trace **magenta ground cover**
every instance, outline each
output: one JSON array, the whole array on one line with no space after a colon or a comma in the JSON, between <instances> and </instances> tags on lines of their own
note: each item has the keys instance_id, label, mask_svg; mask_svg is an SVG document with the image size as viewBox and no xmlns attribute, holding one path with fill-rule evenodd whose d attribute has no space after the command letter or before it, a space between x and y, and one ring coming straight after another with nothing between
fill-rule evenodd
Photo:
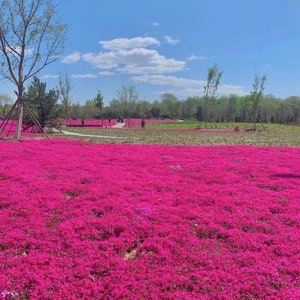
<instances>
[{"instance_id":1,"label":"magenta ground cover","mask_svg":"<svg viewBox=\"0 0 300 300\"><path fill-rule=\"evenodd\" d=\"M299 148L285 147L220 146L212 147L182 146L116 145L89 143L64 139L44 140L0 141L0 298L7 299L299 299L300 242L300 223L299 219L300 177Z\"/></svg>"},{"instance_id":2,"label":"magenta ground cover","mask_svg":"<svg viewBox=\"0 0 300 300\"><path fill-rule=\"evenodd\" d=\"M5 122L0 121L0 127L1 125L0 132L0 137L13 137L15 134L17 127L17 121L15 120L8 120L8 121L4 123ZM42 135L36 126L28 126L24 124L23 125L22 130L21 132L22 136L29 137L34 137Z\"/></svg>"}]
</instances>

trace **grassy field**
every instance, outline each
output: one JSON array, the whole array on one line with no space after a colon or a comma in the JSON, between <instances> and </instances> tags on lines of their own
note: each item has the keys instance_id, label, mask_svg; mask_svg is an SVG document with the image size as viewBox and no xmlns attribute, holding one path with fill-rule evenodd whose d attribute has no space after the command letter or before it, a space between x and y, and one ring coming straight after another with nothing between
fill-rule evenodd
<instances>
[{"instance_id":1,"label":"grassy field","mask_svg":"<svg viewBox=\"0 0 300 300\"><path fill-rule=\"evenodd\" d=\"M118 129L97 128L85 127L72 127L62 129L71 133L62 135L73 138L106 143L147 144L182 145L247 145L270 146L300 146L300 126L272 124L258 124L257 131L246 131L250 124L232 123L220 123L208 124L205 130L204 123L200 124L199 122L191 121L185 121L178 123L173 123L157 125L147 125L145 131L137 127ZM234 131L235 126L239 126L240 130L238 133ZM76 136L75 133L81 134L83 136Z\"/></svg>"}]
</instances>

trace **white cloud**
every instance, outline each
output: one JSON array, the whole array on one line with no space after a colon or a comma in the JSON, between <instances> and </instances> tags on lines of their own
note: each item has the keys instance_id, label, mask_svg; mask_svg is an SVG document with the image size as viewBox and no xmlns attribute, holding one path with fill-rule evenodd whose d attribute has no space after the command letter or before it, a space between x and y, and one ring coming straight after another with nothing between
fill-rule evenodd
<instances>
[{"instance_id":1,"label":"white cloud","mask_svg":"<svg viewBox=\"0 0 300 300\"><path fill-rule=\"evenodd\" d=\"M114 75L114 72L106 71L103 71L99 72L99 75L104 76L110 76Z\"/></svg>"},{"instance_id":2,"label":"white cloud","mask_svg":"<svg viewBox=\"0 0 300 300\"><path fill-rule=\"evenodd\" d=\"M59 75L58 75L44 74L46 75L42 75L41 78L44 79L55 79L59 78Z\"/></svg>"},{"instance_id":3,"label":"white cloud","mask_svg":"<svg viewBox=\"0 0 300 300\"><path fill-rule=\"evenodd\" d=\"M143 75L139 76L134 76L133 80L138 83L141 82L159 86L168 86L173 88L163 91L159 91L159 94L167 93L172 93L179 96L186 97L196 95L202 97L204 91L203 89L206 83L206 80L187 79L174 76L154 75ZM232 94L242 96L247 94L244 87L236 85L228 85L220 85L218 90L216 94L218 96L228 96Z\"/></svg>"},{"instance_id":4,"label":"white cloud","mask_svg":"<svg viewBox=\"0 0 300 300\"><path fill-rule=\"evenodd\" d=\"M80 52L75 52L71 54L62 58L62 63L69 64L75 63L79 61L81 57L81 56Z\"/></svg>"},{"instance_id":5,"label":"white cloud","mask_svg":"<svg viewBox=\"0 0 300 300\"><path fill-rule=\"evenodd\" d=\"M151 74L166 73L170 73L182 70L185 66L185 62L173 59L169 59L161 55L155 50L151 50L143 48L138 48L127 51L120 51L118 54L118 58L120 59L120 63L125 66L118 68L121 72L133 74L145 74L153 73Z\"/></svg>"},{"instance_id":6,"label":"white cloud","mask_svg":"<svg viewBox=\"0 0 300 300\"><path fill-rule=\"evenodd\" d=\"M152 25L152 26L157 27L161 25L157 22L153 22Z\"/></svg>"},{"instance_id":7,"label":"white cloud","mask_svg":"<svg viewBox=\"0 0 300 300\"><path fill-rule=\"evenodd\" d=\"M152 50L144 48L124 49L125 48L117 50L108 52L101 52L97 54L89 53L83 55L84 60L92 65L96 68L108 70L111 69L116 69L122 73L139 74L148 74L169 73L179 71L185 69L185 62L173 59L169 59L159 54L156 50Z\"/></svg>"},{"instance_id":8,"label":"white cloud","mask_svg":"<svg viewBox=\"0 0 300 300\"><path fill-rule=\"evenodd\" d=\"M157 95L161 95L166 93L170 93L174 95L178 98L184 98L196 96L199 97L203 96L203 89L200 88L196 89L191 88L181 89L169 88L171 89L160 90L156 90L155 93Z\"/></svg>"},{"instance_id":9,"label":"white cloud","mask_svg":"<svg viewBox=\"0 0 300 300\"><path fill-rule=\"evenodd\" d=\"M229 85L223 84L225 85L220 85L217 91L217 95L225 96L232 95L244 96L248 94L249 93L245 91L244 87L237 85Z\"/></svg>"},{"instance_id":10,"label":"white cloud","mask_svg":"<svg viewBox=\"0 0 300 300\"><path fill-rule=\"evenodd\" d=\"M164 90L156 91L156 94L172 93L178 97L203 96L203 88L206 82L202 80L188 79L174 76L154 75L143 75L141 76L137 76L133 77L133 80L138 83L139 82L147 83L149 84L161 86L167 86L172 87Z\"/></svg>"},{"instance_id":11,"label":"white cloud","mask_svg":"<svg viewBox=\"0 0 300 300\"><path fill-rule=\"evenodd\" d=\"M136 76L132 78L137 82L145 82L150 83L154 85L166 85L180 87L194 87L203 86L206 82L202 80L187 79L174 76L154 75L144 75L140 76Z\"/></svg>"},{"instance_id":12,"label":"white cloud","mask_svg":"<svg viewBox=\"0 0 300 300\"><path fill-rule=\"evenodd\" d=\"M82 55L83 60L91 64L93 67L101 69L110 69L118 67L118 58L115 52L107 52L105 53L101 52L97 54L89 53L87 53Z\"/></svg>"},{"instance_id":13,"label":"white cloud","mask_svg":"<svg viewBox=\"0 0 300 300\"><path fill-rule=\"evenodd\" d=\"M179 42L179 40L175 39L173 39L173 38L169 36L165 36L164 38L167 44L174 45L178 44Z\"/></svg>"},{"instance_id":14,"label":"white cloud","mask_svg":"<svg viewBox=\"0 0 300 300\"><path fill-rule=\"evenodd\" d=\"M198 56L193 54L188 57L187 58L188 61L200 60L204 60L210 58L208 57L202 56Z\"/></svg>"},{"instance_id":15,"label":"white cloud","mask_svg":"<svg viewBox=\"0 0 300 300\"><path fill-rule=\"evenodd\" d=\"M152 37L136 37L131 39L125 38L120 38L107 41L99 41L99 44L102 45L103 49L112 50L127 49L131 49L143 47L147 47L151 45L154 45L159 46L160 42L156 39Z\"/></svg>"},{"instance_id":16,"label":"white cloud","mask_svg":"<svg viewBox=\"0 0 300 300\"><path fill-rule=\"evenodd\" d=\"M89 73L85 73L87 74L75 74L71 75L71 78L81 79L90 78L97 78L97 76L93 74Z\"/></svg>"}]
</instances>

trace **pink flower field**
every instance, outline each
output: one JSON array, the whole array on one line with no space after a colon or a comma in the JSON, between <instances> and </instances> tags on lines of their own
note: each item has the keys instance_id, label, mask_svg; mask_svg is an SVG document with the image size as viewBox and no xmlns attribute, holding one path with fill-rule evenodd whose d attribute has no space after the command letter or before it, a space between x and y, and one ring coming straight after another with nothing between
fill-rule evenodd
<instances>
[{"instance_id":1,"label":"pink flower field","mask_svg":"<svg viewBox=\"0 0 300 300\"><path fill-rule=\"evenodd\" d=\"M101 144L57 138L45 140L0 141L0 299L234 299L300 299L300 221L299 217L300 181L300 148L283 147L223 146L178 146Z\"/></svg>"}]
</instances>

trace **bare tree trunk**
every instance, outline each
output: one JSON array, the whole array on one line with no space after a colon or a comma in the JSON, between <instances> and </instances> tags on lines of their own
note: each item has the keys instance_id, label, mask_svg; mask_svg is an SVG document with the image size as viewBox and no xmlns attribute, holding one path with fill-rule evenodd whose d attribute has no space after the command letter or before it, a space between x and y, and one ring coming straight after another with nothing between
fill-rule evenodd
<instances>
[{"instance_id":1,"label":"bare tree trunk","mask_svg":"<svg viewBox=\"0 0 300 300\"><path fill-rule=\"evenodd\" d=\"M17 106L18 108L17 115L18 119L17 120L17 126L15 134L15 139L19 140L21 136L22 125L23 121L23 101L22 97L20 97L18 98L18 102Z\"/></svg>"},{"instance_id":2,"label":"bare tree trunk","mask_svg":"<svg viewBox=\"0 0 300 300\"><path fill-rule=\"evenodd\" d=\"M24 106L23 99L24 89L23 84L19 84L21 85L18 85L18 92L15 92L17 96L17 109L18 107L17 116L17 126L15 134L15 139L19 140L21 136L21 133L23 121L23 114ZM23 74L22 69L21 67L20 73L20 77L23 81Z\"/></svg>"},{"instance_id":3,"label":"bare tree trunk","mask_svg":"<svg viewBox=\"0 0 300 300\"><path fill-rule=\"evenodd\" d=\"M207 128L208 116L208 111L209 101L209 97L207 94L205 97L205 104L204 102L205 106L205 117L204 115L205 121L205 129Z\"/></svg>"}]
</instances>

